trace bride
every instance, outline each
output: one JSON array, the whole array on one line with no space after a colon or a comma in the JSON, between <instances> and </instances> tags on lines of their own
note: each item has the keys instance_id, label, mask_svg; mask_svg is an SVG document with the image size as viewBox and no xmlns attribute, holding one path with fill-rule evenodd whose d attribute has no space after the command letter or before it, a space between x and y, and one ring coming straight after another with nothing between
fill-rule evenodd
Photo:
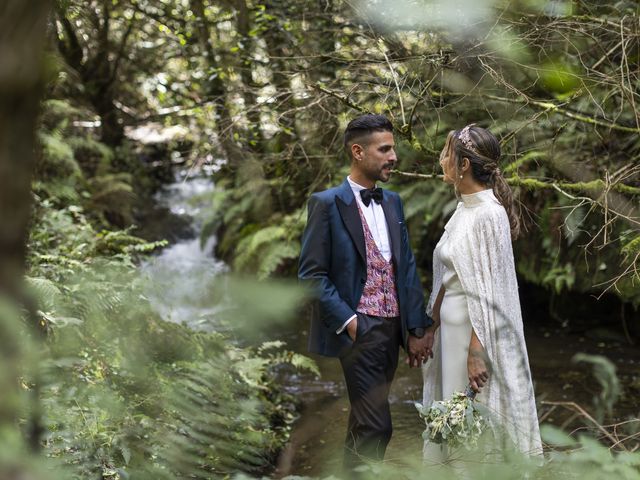
<instances>
[{"instance_id":1,"label":"bride","mask_svg":"<svg viewBox=\"0 0 640 480\"><path fill-rule=\"evenodd\" d=\"M445 231L434 252L433 269L433 288L426 312L434 319L436 331L432 359L423 366L424 392L423 405L428 406L434 401L450 398L455 391L463 391L468 383L478 394L476 398L492 412L490 423L497 442L492 448L485 444L483 450L512 448L529 455L540 455L542 451L534 394L525 344L511 241L519 234L519 222L514 208L512 194L498 167L500 148L498 141L488 130L469 124L461 130L450 132L440 158L445 182L452 184L461 199L454 214L445 226ZM452 453L426 440L424 451L425 462L452 461Z\"/></svg>"}]
</instances>

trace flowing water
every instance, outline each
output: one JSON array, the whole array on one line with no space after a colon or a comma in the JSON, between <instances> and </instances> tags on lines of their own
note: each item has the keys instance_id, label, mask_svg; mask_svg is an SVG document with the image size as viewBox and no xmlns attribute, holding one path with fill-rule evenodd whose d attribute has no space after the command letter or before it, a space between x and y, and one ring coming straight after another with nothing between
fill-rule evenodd
<instances>
[{"instance_id":1,"label":"flowing water","mask_svg":"<svg viewBox=\"0 0 640 480\"><path fill-rule=\"evenodd\" d=\"M191 175L183 173L176 177L176 182L163 189L156 198L159 204L170 209L173 214L188 217L193 225L193 237L179 240L142 266L143 271L151 277L153 286L146 294L163 318L178 322L186 321L192 328L223 329L216 319L216 315L229 306L223 301L212 302L209 297L216 284L216 278L228 268L213 256L215 237L200 241L204 214L211 214L214 186L207 172ZM604 355L615 364L626 393L616 405L611 420L618 421L640 412L640 406L636 399L640 394L640 351L617 333L593 335L583 332L572 333L542 312L527 307L524 298L525 331L536 392L540 401L574 401L590 409L593 397L602 390L587 366L572 363L571 359L576 352ZM322 373L321 379L307 375L291 375L286 378L287 389L301 401L301 414L295 426L289 447L281 454L277 474L320 475L339 467L349 407L339 362L335 359L316 357ZM393 461L405 456L419 458L422 443L421 434L424 427L415 410L414 403L421 400L421 372L401 362L393 385L390 400L395 432L385 458ZM285 332L279 332L279 337L286 340L290 348L302 353L306 352L307 319L302 316ZM540 414L543 422L567 426L580 424L564 407L540 404Z\"/></svg>"},{"instance_id":2,"label":"flowing water","mask_svg":"<svg viewBox=\"0 0 640 480\"><path fill-rule=\"evenodd\" d=\"M158 192L155 199L159 207L169 209L173 215L188 218L192 225L192 238L181 239L166 248L157 256L153 257L142 266L142 270L151 280L146 294L154 308L164 319L179 323L186 322L191 328L202 329L216 329L216 314L228 307L223 303L217 305L209 299L212 286L215 282L216 277L227 270L226 265L213 256L216 240L214 235L201 241L201 234L204 221L211 208L211 195L214 190L214 184L206 172L193 172L183 171L176 176L176 181Z\"/></svg>"}]
</instances>

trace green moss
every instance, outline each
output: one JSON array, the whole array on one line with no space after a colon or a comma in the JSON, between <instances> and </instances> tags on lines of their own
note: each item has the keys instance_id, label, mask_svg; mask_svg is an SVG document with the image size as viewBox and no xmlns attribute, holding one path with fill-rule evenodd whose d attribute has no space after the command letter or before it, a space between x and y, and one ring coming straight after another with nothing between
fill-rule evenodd
<instances>
[{"instance_id":1,"label":"green moss","mask_svg":"<svg viewBox=\"0 0 640 480\"><path fill-rule=\"evenodd\" d=\"M626 256L631 256L636 255L640 253L640 236L637 237L625 244L621 249L621 253Z\"/></svg>"},{"instance_id":2,"label":"green moss","mask_svg":"<svg viewBox=\"0 0 640 480\"><path fill-rule=\"evenodd\" d=\"M512 175L506 179L509 184L513 186L520 186L530 190L548 190L557 187L567 191L576 193L599 194L603 192L606 186L605 182L600 179L587 182L566 182L562 181L548 182L532 178L523 178L517 175ZM610 186L611 190L621 193L633 195L640 195L640 188L620 183L615 183Z\"/></svg>"}]
</instances>

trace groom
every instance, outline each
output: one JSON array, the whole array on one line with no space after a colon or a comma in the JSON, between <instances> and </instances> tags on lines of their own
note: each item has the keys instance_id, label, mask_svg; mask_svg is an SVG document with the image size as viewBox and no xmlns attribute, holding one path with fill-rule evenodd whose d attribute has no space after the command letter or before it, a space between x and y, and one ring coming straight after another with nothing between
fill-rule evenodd
<instances>
[{"instance_id":1,"label":"groom","mask_svg":"<svg viewBox=\"0 0 640 480\"><path fill-rule=\"evenodd\" d=\"M400 345L408 352L410 366L418 366L430 356L433 343L432 321L425 313L423 293L409 241L401 200L396 193L376 187L376 182L387 182L396 161L392 124L385 116L369 114L351 120L344 133L344 144L351 161L350 174L341 185L312 195L308 204L308 222L303 235L298 277L313 287L318 300L311 323L309 345L311 352L339 358L343 369L351 407L345 444L345 467L351 469L361 464L363 458L382 460L392 433L392 426L388 398L390 386L397 366Z\"/></svg>"}]
</instances>

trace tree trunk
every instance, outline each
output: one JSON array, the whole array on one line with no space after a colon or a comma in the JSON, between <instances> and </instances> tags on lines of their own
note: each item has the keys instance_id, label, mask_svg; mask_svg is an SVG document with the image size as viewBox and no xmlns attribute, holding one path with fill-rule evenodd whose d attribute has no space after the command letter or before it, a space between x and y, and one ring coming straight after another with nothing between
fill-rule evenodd
<instances>
[{"instance_id":1,"label":"tree trunk","mask_svg":"<svg viewBox=\"0 0 640 480\"><path fill-rule=\"evenodd\" d=\"M262 164L252 152L242 150L234 141L234 129L233 122L226 104L226 89L219 75L209 75L210 78L206 95L214 101L216 117L216 128L220 142L226 154L227 161L231 169L236 171L235 180L236 185L245 187L251 185L251 191L256 200L253 205L251 222L266 218L271 212L271 202ZM207 63L209 74L217 71L220 67L215 58L215 51L211 39L211 31L202 0L191 0L191 6L198 20L198 28L199 38Z\"/></svg>"},{"instance_id":2,"label":"tree trunk","mask_svg":"<svg viewBox=\"0 0 640 480\"><path fill-rule=\"evenodd\" d=\"M23 292L23 280L32 200L31 183L35 165L35 133L43 82L43 54L50 0L4 0L0 5L0 108L0 217L3 223L0 232L0 346L0 389L3 399L0 403L0 436L8 435L16 426L21 400L18 377L25 368L22 364L19 319L18 313L8 311L8 305L33 311ZM29 427L29 442L34 449L38 449L41 430L37 409L34 410ZM5 476L0 468L0 478ZM0 437L0 445L5 441Z\"/></svg>"},{"instance_id":3,"label":"tree trunk","mask_svg":"<svg viewBox=\"0 0 640 480\"><path fill-rule=\"evenodd\" d=\"M67 64L80 74L86 93L87 99L101 119L101 141L112 147L120 146L124 139L124 127L115 103L115 91L117 80L117 64L124 50L120 54L117 61L112 63L109 59L110 49L110 14L108 2L103 2L102 10L96 12L95 25L98 42L96 52L87 52L86 59L79 38L71 22L66 16L66 12L59 7L57 9L57 19L60 23L64 31L64 40L58 32L58 47ZM128 37L131 29L124 35Z\"/></svg>"},{"instance_id":4,"label":"tree trunk","mask_svg":"<svg viewBox=\"0 0 640 480\"><path fill-rule=\"evenodd\" d=\"M274 17L263 37L267 46L268 56L270 57L269 64L272 74L272 83L275 88L277 100L275 104L280 131L276 136L272 149L277 153L282 152L295 140L295 117L293 113L294 104L291 83L291 61L286 59L292 55L291 47L292 45L291 38L282 25L282 18L291 7L289 3L281 0L269 0L265 2L266 12Z\"/></svg>"},{"instance_id":5,"label":"tree trunk","mask_svg":"<svg viewBox=\"0 0 640 480\"><path fill-rule=\"evenodd\" d=\"M43 0L25 2L21 0L5 0L0 8L0 48L2 61L0 65L0 214L3 224L0 234L0 292L13 294L17 291L25 266L26 243L31 205L31 181L35 163L34 147L36 122L42 88L43 50L46 28L46 16L50 2Z\"/></svg>"},{"instance_id":6,"label":"tree trunk","mask_svg":"<svg viewBox=\"0 0 640 480\"><path fill-rule=\"evenodd\" d=\"M244 155L240 148L233 142L233 122L226 104L226 88L217 72L220 67L216 61L215 52L211 39L211 31L209 22L206 16L203 0L191 0L191 6L197 19L198 38L206 61L207 72L209 79L207 84L205 93L206 97L212 100L214 105L216 129L218 134L218 138L226 154L227 160L232 166L236 165L243 159Z\"/></svg>"},{"instance_id":7,"label":"tree trunk","mask_svg":"<svg viewBox=\"0 0 640 480\"><path fill-rule=\"evenodd\" d=\"M119 113L116 107L113 92L114 83L94 85L92 81L88 81L89 88L95 89L93 94L89 99L96 112L100 116L101 122L101 142L112 147L116 147L121 145L124 139L124 127Z\"/></svg>"},{"instance_id":8,"label":"tree trunk","mask_svg":"<svg viewBox=\"0 0 640 480\"><path fill-rule=\"evenodd\" d=\"M336 79L336 71L338 67L334 59L336 38L336 27L333 22L334 4L334 0L318 0L318 9L319 18L314 29L318 30L318 39L320 56L318 68L312 70L313 73L312 78L316 81L330 82Z\"/></svg>"},{"instance_id":9,"label":"tree trunk","mask_svg":"<svg viewBox=\"0 0 640 480\"><path fill-rule=\"evenodd\" d=\"M309 71L310 79L315 83L321 82L330 84L336 80L338 65L334 59L336 39L336 31L340 27L333 22L334 8L334 0L317 0L318 12L318 19L313 28L319 32L324 32L324 34L317 34L317 50L320 54L317 65ZM342 106L337 102L326 102L324 107L327 112L322 118L323 127L321 134L317 136L317 147L329 153L342 151L342 145L334 145L335 139L340 139L342 135L336 135L339 125L339 116ZM317 172L308 172L308 181L311 183ZM325 168L321 164L319 168Z\"/></svg>"},{"instance_id":10,"label":"tree trunk","mask_svg":"<svg viewBox=\"0 0 640 480\"><path fill-rule=\"evenodd\" d=\"M255 152L262 150L263 140L261 126L260 111L254 90L254 82L252 77L254 42L250 35L251 27L250 12L247 5L246 0L236 0L237 22L237 28L242 46L241 50L242 54L241 60L240 71L243 87L243 94L248 124L247 135L247 141L250 149Z\"/></svg>"}]
</instances>

